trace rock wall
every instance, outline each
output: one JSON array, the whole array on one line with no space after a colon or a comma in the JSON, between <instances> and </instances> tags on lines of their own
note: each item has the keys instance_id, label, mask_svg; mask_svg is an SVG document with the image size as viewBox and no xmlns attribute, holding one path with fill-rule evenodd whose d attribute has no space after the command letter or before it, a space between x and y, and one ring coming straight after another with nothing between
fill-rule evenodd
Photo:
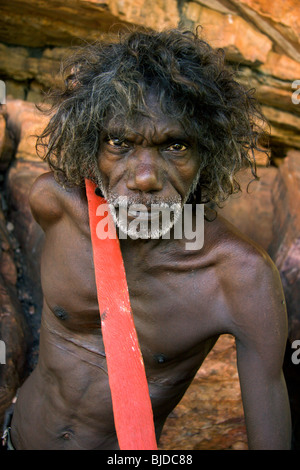
<instances>
[{"instance_id":1,"label":"rock wall","mask_svg":"<svg viewBox=\"0 0 300 470\"><path fill-rule=\"evenodd\" d=\"M286 296L289 319L289 340L285 362L285 368L293 414L295 445L300 447L299 367L291 363L291 342L300 337L299 295L300 273L299 237L300 219L299 213L300 149L300 96L297 92L300 85L300 8L298 0L194 0L104 0L100 2L93 0L10 0L0 4L0 79L5 83L7 104L2 106L0 117L0 177L1 199L0 224L0 338L10 345L7 349L7 364L0 365L0 421L23 379L34 367L38 353L38 346L41 299L39 272L39 258L43 234L32 218L28 204L28 192L35 177L47 168L36 156L34 134L42 128L45 122L35 109L34 104L40 101L44 92L56 82L61 60L68 52L68 48L129 27L149 27L160 29L180 26L191 30L201 25L203 37L216 47L224 48L228 62L237 70L238 79L249 88L253 88L271 127L270 148L271 165L267 167L265 157L257 159L260 181L251 185L247 194L245 175L241 175L242 195L232 197L221 212L244 233L262 245L269 253L280 271ZM234 449L247 447L239 387L235 364L234 345L226 336L210 356L181 403L168 420L160 445L165 449Z\"/></svg>"},{"instance_id":2,"label":"rock wall","mask_svg":"<svg viewBox=\"0 0 300 470\"><path fill-rule=\"evenodd\" d=\"M175 0L163 0L150 2L146 0L109 0L98 2L91 0L57 0L50 2L39 0L23 1L11 0L1 5L0 31L0 77L6 82L8 96L36 102L40 100L42 91L53 84L62 57L66 56L68 47L88 41L93 41L105 34L113 34L125 27L132 26L137 27L144 26L158 29L175 27L179 25L191 29L201 25L203 36L216 47L224 48L228 61L240 68L240 81L254 88L272 127L272 145L274 155L284 156L287 148L300 148L300 139L298 131L300 119L300 107L292 103L292 83L300 77L300 57L299 28L300 10L297 0L277 0L272 3L261 0L199 0L195 1Z\"/></svg>"}]
</instances>

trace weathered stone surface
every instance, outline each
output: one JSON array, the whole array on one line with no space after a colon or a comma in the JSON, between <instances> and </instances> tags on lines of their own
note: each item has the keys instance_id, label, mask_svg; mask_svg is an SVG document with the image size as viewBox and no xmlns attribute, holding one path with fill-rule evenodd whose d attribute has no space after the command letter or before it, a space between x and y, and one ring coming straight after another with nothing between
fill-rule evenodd
<instances>
[{"instance_id":1,"label":"weathered stone surface","mask_svg":"<svg viewBox=\"0 0 300 470\"><path fill-rule=\"evenodd\" d=\"M3 116L4 115L0 115L0 163L1 167L0 167L2 170L5 169L6 165L6 161L5 160L3 164L3 149L5 145L5 140L6 126L6 122Z\"/></svg>"},{"instance_id":2,"label":"weathered stone surface","mask_svg":"<svg viewBox=\"0 0 300 470\"><path fill-rule=\"evenodd\" d=\"M42 303L42 298L40 274L40 261L41 249L44 235L41 229L34 219L31 212L28 199L30 189L35 179L41 174L48 170L47 165L42 162L17 160L9 170L7 179L8 195L8 200L10 208L10 218L14 226L14 233L18 240L23 256L25 267L23 274L23 285L30 299L36 317L31 317L34 329L38 324L40 319Z\"/></svg>"},{"instance_id":3,"label":"weathered stone surface","mask_svg":"<svg viewBox=\"0 0 300 470\"><path fill-rule=\"evenodd\" d=\"M159 449L170 450L244 450L248 449L239 381L236 364L236 350L233 338L228 335L223 335L209 354L185 395L179 404L167 419L159 444Z\"/></svg>"},{"instance_id":4,"label":"weathered stone surface","mask_svg":"<svg viewBox=\"0 0 300 470\"><path fill-rule=\"evenodd\" d=\"M22 382L26 365L27 343L28 339L25 333L26 329L26 325L23 319L21 305L17 298L16 291L12 287L8 286L0 274L0 333L1 341L4 341L6 348L6 363L0 365L0 426L2 423L5 411L9 407L12 400L15 395L18 388Z\"/></svg>"},{"instance_id":5,"label":"weathered stone surface","mask_svg":"<svg viewBox=\"0 0 300 470\"><path fill-rule=\"evenodd\" d=\"M262 106L262 110L264 115L267 119L271 126L270 140L273 146L279 146L284 144L287 148L300 148L300 135L299 131L300 127L300 117L275 108L273 108L266 106Z\"/></svg>"},{"instance_id":6,"label":"weathered stone surface","mask_svg":"<svg viewBox=\"0 0 300 470\"><path fill-rule=\"evenodd\" d=\"M176 0L162 0L153 3L146 0L104 0L100 2L92 0L79 0L75 2L71 0L56 0L50 4L45 0L24 1L21 5L17 0L12 0L1 5L0 34L0 41L11 45L23 45L31 47L64 46L87 40L92 41L98 39L100 35L110 30L117 31L128 24L140 25L159 29L178 25L179 17ZM26 22L23 21L26 16Z\"/></svg>"},{"instance_id":7,"label":"weathered stone surface","mask_svg":"<svg viewBox=\"0 0 300 470\"><path fill-rule=\"evenodd\" d=\"M6 125L6 115L3 110L0 114L0 171L5 171L7 168L13 156L15 144L13 138Z\"/></svg>"},{"instance_id":8,"label":"weathered stone surface","mask_svg":"<svg viewBox=\"0 0 300 470\"><path fill-rule=\"evenodd\" d=\"M242 16L248 21L255 24L258 29L270 38L276 47L276 50L288 55L295 60L300 61L300 48L299 23L300 15L299 4L297 0L276 0L276 5L266 0L230 0L230 5L235 6Z\"/></svg>"},{"instance_id":9,"label":"weathered stone surface","mask_svg":"<svg viewBox=\"0 0 300 470\"><path fill-rule=\"evenodd\" d=\"M35 147L36 141L36 135L42 131L48 121L48 117L46 117L38 111L33 103L27 102L20 100L7 101L7 114L8 112L7 126L15 137L18 143L16 150L16 159L21 158L29 160L40 160L36 153Z\"/></svg>"},{"instance_id":10,"label":"weathered stone surface","mask_svg":"<svg viewBox=\"0 0 300 470\"><path fill-rule=\"evenodd\" d=\"M260 167L257 172L261 181L254 181L250 184L247 192L248 183L253 179L250 170L241 173L239 177L239 181L242 189L242 193L231 196L222 209L217 211L244 234L267 250L273 238L273 203L271 197L271 192L278 170L274 167L265 168Z\"/></svg>"},{"instance_id":11,"label":"weathered stone surface","mask_svg":"<svg viewBox=\"0 0 300 470\"><path fill-rule=\"evenodd\" d=\"M262 74L250 69L249 67L242 67L237 75L239 82L243 84L246 88L255 90L255 97L262 106L262 110L271 127L271 131L270 142L271 148L299 148L300 139L299 138L299 126L300 104L294 104L292 100L292 95L295 90L291 87L293 82L281 80L272 76Z\"/></svg>"},{"instance_id":12,"label":"weathered stone surface","mask_svg":"<svg viewBox=\"0 0 300 470\"><path fill-rule=\"evenodd\" d=\"M18 290L15 294L21 303L20 311L30 333L30 340L27 345L27 368L32 369L35 364L38 352L39 334L39 329L42 301L40 274L40 255L43 238L42 230L34 220L29 206L28 195L34 179L40 174L48 170L48 166L36 157L34 134L43 128L47 120L43 118L32 103L16 100L7 102L7 126L17 142L16 149L16 159L7 172L6 185L10 228L14 236L18 240L20 263L18 275L19 279ZM8 273L12 279L16 274L13 270L13 266L8 264L9 260L6 254L2 258L2 265L11 266L6 268L6 277Z\"/></svg>"},{"instance_id":13,"label":"weathered stone surface","mask_svg":"<svg viewBox=\"0 0 300 470\"><path fill-rule=\"evenodd\" d=\"M0 208L0 261L1 259L0 268L0 273L2 276L5 283L11 286L16 286L17 278L17 272L16 267L14 261L14 253L8 229L10 226L7 227L5 216ZM0 200L1 203L1 197Z\"/></svg>"},{"instance_id":14,"label":"weathered stone surface","mask_svg":"<svg viewBox=\"0 0 300 470\"><path fill-rule=\"evenodd\" d=\"M233 7L227 2L226 3L221 0L194 0L194 2L207 7L218 12L226 14L236 14L236 9Z\"/></svg>"},{"instance_id":15,"label":"weathered stone surface","mask_svg":"<svg viewBox=\"0 0 300 470\"><path fill-rule=\"evenodd\" d=\"M288 317L288 331L289 339L287 345L284 363L284 371L288 389L292 415L294 447L296 450L300 450L300 383L299 364L293 364L292 359L292 354L295 350L291 347L294 340L299 340L300 336L300 313L299 309L300 301L300 217L299 213L300 199L300 152L294 150L289 152L283 164L279 167L277 176L272 189L272 198L274 206L274 217L273 226L274 236L269 251L279 270L284 290L286 301Z\"/></svg>"},{"instance_id":16,"label":"weathered stone surface","mask_svg":"<svg viewBox=\"0 0 300 470\"><path fill-rule=\"evenodd\" d=\"M14 98L20 98L39 103L43 91L54 84L61 58L68 53L65 48L80 42L92 41L109 32L113 33L129 25L152 27L159 29L177 26L179 23L188 28L193 28L198 24L202 24L204 36L216 47L224 47L228 59L241 65L241 81L247 83L256 89L256 96L260 102L266 106L290 113L290 122L295 114L300 114L300 107L293 104L291 98L292 92L291 83L300 77L300 58L297 19L299 14L294 0L281 0L274 10L263 0L199 0L178 2L165 0L155 1L150 3L145 0L107 0L100 3L92 0L66 1L56 0L55 5L44 0L25 1L20 4L17 0L13 0L4 4L1 18L3 34L0 38L5 44L0 44L1 61L0 66L0 74L7 82L8 95ZM299 138L296 124L287 130L281 128L280 115L271 110L272 117L278 119L272 125L273 138L270 143L276 147L299 147ZM26 22L22 21L26 15Z\"/></svg>"},{"instance_id":17,"label":"weathered stone surface","mask_svg":"<svg viewBox=\"0 0 300 470\"><path fill-rule=\"evenodd\" d=\"M2 423L5 411L9 407L14 396L24 377L27 364L27 351L28 343L30 338L26 323L22 314L21 304L18 299L18 294L16 285L17 281L17 269L14 260L14 248L6 225L5 218L0 209L0 340L5 342L5 363L1 362L0 369L0 426Z\"/></svg>"},{"instance_id":18,"label":"weathered stone surface","mask_svg":"<svg viewBox=\"0 0 300 470\"><path fill-rule=\"evenodd\" d=\"M292 88L292 81L281 80L270 75L259 73L259 67L254 69L247 67L241 67L238 71L237 75L239 82L249 89L253 89L256 91L255 96L261 104L269 106L296 114L300 113L300 106L295 105L292 101L292 94L294 90Z\"/></svg>"},{"instance_id":19,"label":"weathered stone surface","mask_svg":"<svg viewBox=\"0 0 300 470\"><path fill-rule=\"evenodd\" d=\"M228 58L232 60L248 63L262 63L266 61L268 54L272 47L272 43L267 36L262 35L259 31L256 30L242 18L237 15L227 14L225 15L202 6L194 2L189 2L184 4L184 13L187 20L192 21L195 26L200 25L203 27L203 34L206 40L215 47L220 47L225 49Z\"/></svg>"},{"instance_id":20,"label":"weathered stone surface","mask_svg":"<svg viewBox=\"0 0 300 470\"><path fill-rule=\"evenodd\" d=\"M66 45L79 38L85 38L91 40L95 40L100 31L107 31L117 19L109 10L108 2L104 1L99 5L93 5L93 2L83 1L76 2L76 8L73 1L54 1L49 9L49 3L45 0L36 0L29 2L24 2L20 5L18 1L13 1L2 4L1 25L1 41L8 44L21 45L32 47L43 47L49 45ZM23 21L24 17L26 17L26 22Z\"/></svg>"},{"instance_id":21,"label":"weathered stone surface","mask_svg":"<svg viewBox=\"0 0 300 470\"><path fill-rule=\"evenodd\" d=\"M251 183L248 194L246 190L247 184L251 177L248 171L241 174L239 181L244 192L231 196L227 203L218 212L233 224L243 233L261 245L270 255L279 270L285 292L289 317L289 335L290 341L300 338L300 318L299 314L300 296L300 219L299 215L300 197L300 151L290 150L280 168L271 167L267 168L257 168L260 181Z\"/></svg>"},{"instance_id":22,"label":"weathered stone surface","mask_svg":"<svg viewBox=\"0 0 300 470\"><path fill-rule=\"evenodd\" d=\"M154 2L150 2L146 0L109 0L109 7L114 15L127 23L140 25L158 30L177 26L180 20L177 2L176 0L161 0Z\"/></svg>"},{"instance_id":23,"label":"weathered stone surface","mask_svg":"<svg viewBox=\"0 0 300 470\"><path fill-rule=\"evenodd\" d=\"M279 167L277 176L272 189L272 197L274 208L274 217L273 226L274 236L269 251L279 270L281 277L285 293L289 318L289 337L290 341L300 338L300 317L299 313L300 297L300 218L299 214L300 198L300 152L294 150L289 152L283 164Z\"/></svg>"},{"instance_id":24,"label":"weathered stone surface","mask_svg":"<svg viewBox=\"0 0 300 470\"><path fill-rule=\"evenodd\" d=\"M263 64L258 68L263 74L268 75L287 81L292 82L300 77L300 63L291 58L284 54L279 54L275 52L270 51L264 64Z\"/></svg>"},{"instance_id":25,"label":"weathered stone surface","mask_svg":"<svg viewBox=\"0 0 300 470\"><path fill-rule=\"evenodd\" d=\"M8 46L4 44L0 44L0 53L1 57L0 68L0 75L12 77L19 82L24 82L30 80L36 79L39 83L45 87L49 87L55 84L55 77L59 69L61 60L66 53L66 48L55 48L51 49L47 48L38 54L34 51L25 47L16 47Z\"/></svg>"}]
</instances>

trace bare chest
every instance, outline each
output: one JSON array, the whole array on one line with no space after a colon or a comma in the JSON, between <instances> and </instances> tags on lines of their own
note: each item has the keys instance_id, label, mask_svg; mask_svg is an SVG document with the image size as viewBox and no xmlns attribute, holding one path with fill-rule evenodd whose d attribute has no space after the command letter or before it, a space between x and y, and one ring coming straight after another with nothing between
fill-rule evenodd
<instances>
[{"instance_id":1,"label":"bare chest","mask_svg":"<svg viewBox=\"0 0 300 470\"><path fill-rule=\"evenodd\" d=\"M210 301L213 297L211 290L208 279L204 282L197 271L181 269L177 265L153 267L153 269L140 269L134 261L129 263L125 257L125 264L132 311L137 332L144 359L152 368L158 366L162 368L167 365L188 360L192 357L202 356L202 351L206 351L206 341L218 334L214 318L211 313L213 309ZM78 263L77 269L71 269L69 255L62 265L63 272L52 273L52 264L53 258L44 257L42 268L44 272L44 291L45 301L49 309L49 314L55 316L56 323L66 329L77 334L99 336L99 345L102 344L101 324L92 259L88 251L88 256L83 256L82 252L75 257Z\"/></svg>"},{"instance_id":2,"label":"bare chest","mask_svg":"<svg viewBox=\"0 0 300 470\"><path fill-rule=\"evenodd\" d=\"M151 363L155 360L160 364L199 353L202 343L219 333L218 313L216 287L213 271L208 260L204 261L200 256L184 253L178 244L163 240L152 242L147 243L121 241L121 246L124 262L132 310L141 348L146 359ZM44 298L49 309L62 327L80 334L101 334L99 306L97 297L92 247L88 227L65 219L47 234L42 256L41 275ZM105 276L105 266L103 270Z\"/></svg>"}]
</instances>

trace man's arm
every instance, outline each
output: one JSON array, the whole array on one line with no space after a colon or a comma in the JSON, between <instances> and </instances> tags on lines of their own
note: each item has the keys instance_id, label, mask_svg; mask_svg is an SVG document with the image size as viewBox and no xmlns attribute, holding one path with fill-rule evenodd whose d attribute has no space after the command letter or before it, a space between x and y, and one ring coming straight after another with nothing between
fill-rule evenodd
<instances>
[{"instance_id":1,"label":"man's arm","mask_svg":"<svg viewBox=\"0 0 300 470\"><path fill-rule=\"evenodd\" d=\"M233 281L231 288L231 303L233 314L233 323L232 332L236 339L238 368L247 430L249 449L289 449L291 444L291 430L289 401L282 368L287 336L287 318L283 291L278 271L267 255L263 253L252 253L244 259L244 269L240 273L239 280Z\"/></svg>"}]
</instances>

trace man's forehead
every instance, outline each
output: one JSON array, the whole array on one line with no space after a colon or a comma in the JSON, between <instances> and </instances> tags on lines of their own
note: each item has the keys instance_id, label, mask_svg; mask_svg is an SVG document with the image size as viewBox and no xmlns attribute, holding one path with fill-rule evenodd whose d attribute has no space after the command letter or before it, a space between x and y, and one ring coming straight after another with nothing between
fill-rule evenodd
<instances>
[{"instance_id":1,"label":"man's forehead","mask_svg":"<svg viewBox=\"0 0 300 470\"><path fill-rule=\"evenodd\" d=\"M192 139L195 135L191 132L192 127L189 119L182 115L182 109L178 109L178 104L175 102L168 103L165 94L161 96L158 89L153 85L144 92L143 97L138 98L138 103L131 103L128 108L119 109L114 106L108 111L107 116L105 130L109 133L127 134L131 132L142 134L146 131L153 134L172 134ZM181 116L181 118L176 118L176 114Z\"/></svg>"},{"instance_id":2,"label":"man's forehead","mask_svg":"<svg viewBox=\"0 0 300 470\"><path fill-rule=\"evenodd\" d=\"M187 129L183 125L180 120L165 114L161 111L156 112L158 113L153 113L149 116L139 113L129 117L121 116L112 117L109 119L105 128L106 133L110 135L128 135L132 134L160 136L164 136L164 135L172 137L189 138L193 137Z\"/></svg>"}]
</instances>

